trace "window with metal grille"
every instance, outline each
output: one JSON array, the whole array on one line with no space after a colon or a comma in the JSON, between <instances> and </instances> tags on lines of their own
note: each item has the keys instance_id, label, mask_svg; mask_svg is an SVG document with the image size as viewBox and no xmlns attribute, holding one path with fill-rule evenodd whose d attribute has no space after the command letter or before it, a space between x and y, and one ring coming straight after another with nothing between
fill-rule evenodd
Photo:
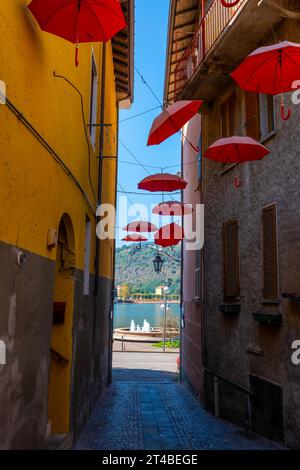
<instances>
[{"instance_id":1,"label":"window with metal grille","mask_svg":"<svg viewBox=\"0 0 300 470\"><path fill-rule=\"evenodd\" d=\"M276 203L263 208L262 214L263 236L263 298L266 300L278 300L278 278L277 255L277 212Z\"/></svg>"},{"instance_id":2,"label":"window with metal grille","mask_svg":"<svg viewBox=\"0 0 300 470\"><path fill-rule=\"evenodd\" d=\"M223 224L223 236L224 258L224 298L231 298L239 296L240 292L239 267L239 248L238 225L238 221L234 220L233 221L229 221Z\"/></svg>"}]
</instances>

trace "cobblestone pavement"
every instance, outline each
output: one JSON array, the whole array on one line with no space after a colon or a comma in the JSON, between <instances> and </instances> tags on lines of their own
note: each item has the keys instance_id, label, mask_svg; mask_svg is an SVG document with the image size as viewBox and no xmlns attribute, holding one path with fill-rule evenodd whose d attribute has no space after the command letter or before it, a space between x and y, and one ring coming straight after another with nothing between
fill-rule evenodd
<instances>
[{"instance_id":1,"label":"cobblestone pavement","mask_svg":"<svg viewBox=\"0 0 300 470\"><path fill-rule=\"evenodd\" d=\"M211 415L203 409L199 403L185 387L177 382L176 373L169 371L165 373L161 370L153 370L147 373L146 369L127 369L123 372L120 366L115 372L115 380L102 396L91 419L84 430L75 448L80 449L109 450L252 450L281 449L280 445L268 440L246 432L240 428Z\"/></svg>"}]
</instances>

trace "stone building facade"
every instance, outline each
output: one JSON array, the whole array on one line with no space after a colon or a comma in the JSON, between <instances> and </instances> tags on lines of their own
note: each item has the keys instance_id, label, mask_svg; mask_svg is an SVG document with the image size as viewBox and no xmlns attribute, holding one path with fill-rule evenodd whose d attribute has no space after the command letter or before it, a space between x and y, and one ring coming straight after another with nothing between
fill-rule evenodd
<instances>
[{"instance_id":1,"label":"stone building facade","mask_svg":"<svg viewBox=\"0 0 300 470\"><path fill-rule=\"evenodd\" d=\"M198 343L202 344L201 354L195 340L188 346L183 342L183 359L186 354L190 360L181 362L184 372L196 393L211 412L261 434L283 442L290 448L300 448L300 410L298 399L300 392L300 367L291 359L300 338L300 215L299 106L292 104L290 95L285 96L286 106L291 108L292 116L288 121L281 121L279 98L245 92L239 89L228 75L251 52L258 47L284 40L299 42L300 20L300 8L298 2L254 1L241 1L238 6L224 13L219 2L189 2L189 17L180 12L188 9L175 0L171 3L170 15L165 99L203 99L202 120L198 127L198 133L201 144L197 158L202 161L198 188L205 206L205 243L202 252L203 261L200 279L203 295L196 315ZM215 140L232 135L248 135L263 143L271 152L263 160L243 164L238 167L214 162L203 157L206 150ZM182 39L182 53L173 54L175 47L180 48L180 41L175 32L189 22L188 30L195 31L194 39ZM194 269L190 254L184 253L184 280ZM189 161L193 152L183 146L183 165ZM197 381L193 380L192 362L199 371ZM187 194L186 201L190 203L191 197ZM220 24L220 30L212 27Z\"/></svg>"}]
</instances>

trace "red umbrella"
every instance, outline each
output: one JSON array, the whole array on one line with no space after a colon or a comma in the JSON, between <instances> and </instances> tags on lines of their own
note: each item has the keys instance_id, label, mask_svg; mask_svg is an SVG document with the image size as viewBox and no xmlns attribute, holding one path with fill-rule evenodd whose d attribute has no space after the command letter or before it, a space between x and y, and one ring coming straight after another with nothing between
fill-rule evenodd
<instances>
[{"instance_id":1,"label":"red umbrella","mask_svg":"<svg viewBox=\"0 0 300 470\"><path fill-rule=\"evenodd\" d=\"M281 94L281 115L283 120L289 119L291 112L285 117L283 97L283 94L293 90L293 82L299 78L300 72L300 44L285 41L274 45L261 47L250 54L231 75L231 76L239 85L244 90L275 95Z\"/></svg>"},{"instance_id":2,"label":"red umbrella","mask_svg":"<svg viewBox=\"0 0 300 470\"><path fill-rule=\"evenodd\" d=\"M125 231L132 232L136 232L138 233L143 232L145 233L156 232L158 229L155 225L149 222L145 221L135 221L130 223L125 227L122 229Z\"/></svg>"},{"instance_id":3,"label":"red umbrella","mask_svg":"<svg viewBox=\"0 0 300 470\"><path fill-rule=\"evenodd\" d=\"M159 174L152 175L145 178L138 184L138 189L141 189L153 192L170 192L185 189L187 182L182 178L176 175L169 174L165 173L157 173Z\"/></svg>"},{"instance_id":4,"label":"red umbrella","mask_svg":"<svg viewBox=\"0 0 300 470\"><path fill-rule=\"evenodd\" d=\"M166 201L168 202L163 202L157 205L152 209L152 213L155 214L163 216L180 216L184 215L191 214L193 210L191 206L192 205L185 204L181 202L175 201Z\"/></svg>"},{"instance_id":5,"label":"red umbrella","mask_svg":"<svg viewBox=\"0 0 300 470\"><path fill-rule=\"evenodd\" d=\"M173 222L173 223L166 225L162 227L156 232L154 236L155 244L165 247L176 245L181 241L182 241L184 237L184 233L182 227L177 224Z\"/></svg>"},{"instance_id":6,"label":"red umbrella","mask_svg":"<svg viewBox=\"0 0 300 470\"><path fill-rule=\"evenodd\" d=\"M144 242L148 241L148 239L142 235L135 233L131 234L129 234L123 238L122 237L122 241L131 242Z\"/></svg>"},{"instance_id":7,"label":"red umbrella","mask_svg":"<svg viewBox=\"0 0 300 470\"><path fill-rule=\"evenodd\" d=\"M232 136L234 137L222 138L213 143L207 150L204 155L206 158L223 163L237 163L237 164L261 159L271 152L268 149L250 137Z\"/></svg>"},{"instance_id":8,"label":"red umbrella","mask_svg":"<svg viewBox=\"0 0 300 470\"><path fill-rule=\"evenodd\" d=\"M113 36L126 27L126 22L119 0L33 0L28 7L38 22L42 30L56 35L76 44L76 65L78 65L78 44L86 42L105 42L111 39Z\"/></svg>"},{"instance_id":9,"label":"red umbrella","mask_svg":"<svg viewBox=\"0 0 300 470\"><path fill-rule=\"evenodd\" d=\"M203 102L200 100L191 100L189 101L179 101L164 109L160 115L154 119L149 135L147 146L159 144L180 130L198 111Z\"/></svg>"},{"instance_id":10,"label":"red umbrella","mask_svg":"<svg viewBox=\"0 0 300 470\"><path fill-rule=\"evenodd\" d=\"M221 0L221 3L224 7L229 8L236 6L240 3L241 0L233 0L230 2L226 0Z\"/></svg>"},{"instance_id":11,"label":"red umbrella","mask_svg":"<svg viewBox=\"0 0 300 470\"><path fill-rule=\"evenodd\" d=\"M209 147L203 156L212 160L224 163L234 163L238 164L250 161L260 160L270 153L268 149L250 137L232 136L234 137L223 138L218 140ZM237 175L234 177L234 186L238 188L241 184Z\"/></svg>"}]
</instances>

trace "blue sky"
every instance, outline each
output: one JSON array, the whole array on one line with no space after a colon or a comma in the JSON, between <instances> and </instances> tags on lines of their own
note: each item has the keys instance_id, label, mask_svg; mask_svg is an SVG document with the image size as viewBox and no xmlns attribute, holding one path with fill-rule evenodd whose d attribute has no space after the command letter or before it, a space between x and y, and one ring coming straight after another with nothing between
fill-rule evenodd
<instances>
[{"instance_id":1,"label":"blue sky","mask_svg":"<svg viewBox=\"0 0 300 470\"><path fill-rule=\"evenodd\" d=\"M137 187L138 182L148 175L144 168L134 165L125 164L121 161L136 163L133 157L126 151L121 142L123 142L142 164L163 167L174 165L178 166L165 171L176 173L180 170L180 135L176 134L158 146L147 147L147 138L153 120L160 112L160 108L142 116L126 121L122 121L159 105L155 98L135 71L134 104L130 110L120 111L120 123L119 130L120 134L119 155L118 190L121 186L127 191L138 192ZM135 65L162 103L163 95L167 35L169 0L136 0L135 21ZM159 203L162 199L160 194L150 194L146 196L129 195L131 203L141 203L149 205ZM121 205L118 205L118 215L122 215L123 210ZM161 170L146 168L151 173L156 173ZM119 227L122 222L118 216L117 225ZM118 239L116 244L120 245ZM135 220L136 216L130 219Z\"/></svg>"}]
</instances>

